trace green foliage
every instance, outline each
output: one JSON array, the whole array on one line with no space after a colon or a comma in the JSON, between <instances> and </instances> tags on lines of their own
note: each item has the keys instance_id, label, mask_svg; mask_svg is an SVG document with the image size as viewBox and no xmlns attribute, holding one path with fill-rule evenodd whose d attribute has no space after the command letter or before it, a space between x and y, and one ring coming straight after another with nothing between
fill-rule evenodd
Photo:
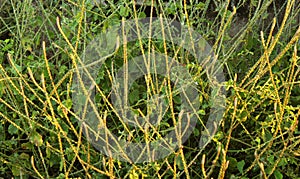
<instances>
[{"instance_id":1,"label":"green foliage","mask_svg":"<svg viewBox=\"0 0 300 179\"><path fill-rule=\"evenodd\" d=\"M152 74L150 79L162 88L148 88L146 78L140 78L133 82L128 94L129 102L134 114L141 117L151 113L147 108L150 104L149 99L158 94L164 97L165 106L170 104L175 108L166 110L159 127L149 129L148 134L141 127L124 125L110 105L112 80L117 71L124 63L124 50L127 51L129 62L131 58L142 55L144 50L154 49L162 54L166 51L178 61L189 71L199 92L199 98L192 102L201 102L196 127L187 141L178 149L164 159L148 163L132 164L115 160L100 153L86 138L77 116L80 111L74 111L72 82L76 65L75 61L79 58L94 37L127 19L149 17L152 1L147 1L144 5L138 4L134 9L132 1L97 1L92 0L80 1L35 1L31 0L21 1L0 0L0 178L154 178L277 178L299 178L300 168L300 127L299 117L300 113L299 44L299 15L300 7L295 0L273 2L253 0L249 1L241 0L232 2L211 0L201 1L172 1L153 1L153 15L161 15L166 18L173 19L193 28L209 42L219 60L225 66L227 96L225 113L218 130L210 143L203 149L198 148L199 137L206 134L202 122L207 121L212 107L209 98L214 94L204 70L189 53L182 50L176 51L179 47L163 40L140 39L136 42L129 42L126 47L122 46L104 62L95 80L100 90L96 92L95 101L101 118L107 118L107 125L112 132L127 141L142 142L155 140L161 138L154 132L158 130L163 137L173 128L172 116L179 117L181 100L179 94L174 93L170 101L169 86L165 84L166 77ZM115 46L116 37L110 36L103 54L109 55ZM153 109L157 107L152 100ZM272 18L276 19L272 27Z\"/></svg>"}]
</instances>

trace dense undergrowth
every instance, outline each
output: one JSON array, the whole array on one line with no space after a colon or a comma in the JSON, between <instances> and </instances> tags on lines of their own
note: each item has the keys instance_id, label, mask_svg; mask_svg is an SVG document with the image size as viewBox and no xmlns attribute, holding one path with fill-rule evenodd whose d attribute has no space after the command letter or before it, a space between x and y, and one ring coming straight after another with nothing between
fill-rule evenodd
<instances>
[{"instance_id":1,"label":"dense undergrowth","mask_svg":"<svg viewBox=\"0 0 300 179\"><path fill-rule=\"evenodd\" d=\"M299 129L300 101L300 62L298 54L300 50L300 11L300 3L296 0L279 1L265 0L243 0L227 1L223 0L163 1L147 1L142 4L130 0L122 1L104 1L98 2L90 0L82 1L63 0L43 1L26 0L22 1L8 0L0 0L0 144L0 178L129 178L300 178L300 133ZM89 44L96 36L126 19L144 18L153 16L171 19L197 31L212 47L214 53L224 68L226 95L226 108L220 126L212 140L204 149L198 148L199 136L206 134L200 122L207 120L211 107L209 101L210 93L208 79L192 57L186 55L184 51L178 51L179 61L189 70L200 93L199 99L201 106L198 112L200 117L191 135L181 147L165 158L153 162L136 164L119 161L101 154L83 135L83 128L78 123L78 115L74 108L72 97L74 90L72 86L78 61ZM95 96L97 101L96 105L101 117L110 118L109 129L115 134L136 142L145 140L143 130L129 128L130 132L126 131L126 125L119 120L114 110L110 105L110 92L114 69L123 65L124 53L128 52L128 59L143 54L141 46L147 48L148 42L140 43L128 43L127 47L122 47L106 61L106 67L101 69L97 77L96 82L106 98L99 93ZM148 85L144 78L136 80L129 92L129 101L137 114L147 114L146 105L143 101L147 100ZM172 126L172 115L179 117L180 109L176 108L179 102L174 94L173 102L174 110L168 110L159 130L163 136ZM172 45L159 40L151 43L151 48L163 53L167 50L170 56L178 53ZM167 94L167 89L157 92ZM162 82L164 77L157 77Z\"/></svg>"}]
</instances>

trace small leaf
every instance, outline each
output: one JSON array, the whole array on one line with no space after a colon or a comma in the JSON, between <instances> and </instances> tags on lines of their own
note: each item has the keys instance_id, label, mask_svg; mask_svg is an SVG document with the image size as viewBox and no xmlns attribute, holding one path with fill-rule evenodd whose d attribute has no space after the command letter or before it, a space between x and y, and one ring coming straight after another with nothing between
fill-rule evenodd
<instances>
[{"instance_id":1,"label":"small leaf","mask_svg":"<svg viewBox=\"0 0 300 179\"><path fill-rule=\"evenodd\" d=\"M72 100L71 99L67 99L62 102L65 106L66 107L70 110L72 106Z\"/></svg>"},{"instance_id":2,"label":"small leaf","mask_svg":"<svg viewBox=\"0 0 300 179\"><path fill-rule=\"evenodd\" d=\"M275 178L278 179L282 179L283 177L282 173L277 170L275 170L274 173Z\"/></svg>"},{"instance_id":3,"label":"small leaf","mask_svg":"<svg viewBox=\"0 0 300 179\"><path fill-rule=\"evenodd\" d=\"M267 157L267 161L271 164L274 164L274 155L269 155L271 156Z\"/></svg>"},{"instance_id":4,"label":"small leaf","mask_svg":"<svg viewBox=\"0 0 300 179\"><path fill-rule=\"evenodd\" d=\"M29 140L30 138L30 142L37 146L41 146L43 144L43 140L41 135L35 131L33 131L30 135Z\"/></svg>"},{"instance_id":5,"label":"small leaf","mask_svg":"<svg viewBox=\"0 0 300 179\"><path fill-rule=\"evenodd\" d=\"M195 9L204 10L206 5L205 3L201 2L199 2L195 7Z\"/></svg>"},{"instance_id":6,"label":"small leaf","mask_svg":"<svg viewBox=\"0 0 300 179\"><path fill-rule=\"evenodd\" d=\"M202 109L197 112L197 113L201 115L205 115L206 114L205 110L202 110Z\"/></svg>"},{"instance_id":7,"label":"small leaf","mask_svg":"<svg viewBox=\"0 0 300 179\"><path fill-rule=\"evenodd\" d=\"M17 134L18 130L13 124L10 124L8 128L8 133L12 135L15 134Z\"/></svg>"},{"instance_id":8,"label":"small leaf","mask_svg":"<svg viewBox=\"0 0 300 179\"><path fill-rule=\"evenodd\" d=\"M178 105L182 103L181 100L180 96L174 96L173 99L175 104L179 104Z\"/></svg>"},{"instance_id":9,"label":"small leaf","mask_svg":"<svg viewBox=\"0 0 300 179\"><path fill-rule=\"evenodd\" d=\"M22 144L21 143L21 148L24 149L29 150L33 150L34 148L33 144L29 142L27 142Z\"/></svg>"},{"instance_id":10,"label":"small leaf","mask_svg":"<svg viewBox=\"0 0 300 179\"><path fill-rule=\"evenodd\" d=\"M243 173L243 169L245 164L245 162L243 159L241 162L240 160L237 164L237 167L240 173Z\"/></svg>"},{"instance_id":11,"label":"small leaf","mask_svg":"<svg viewBox=\"0 0 300 179\"><path fill-rule=\"evenodd\" d=\"M120 6L120 15L123 17L127 17L129 14L129 12L128 8L124 7L125 6Z\"/></svg>"},{"instance_id":12,"label":"small leaf","mask_svg":"<svg viewBox=\"0 0 300 179\"><path fill-rule=\"evenodd\" d=\"M180 170L183 170L184 168L182 159L180 155L179 155L175 157L176 163L176 164Z\"/></svg>"},{"instance_id":13,"label":"small leaf","mask_svg":"<svg viewBox=\"0 0 300 179\"><path fill-rule=\"evenodd\" d=\"M20 175L22 172L21 167L16 165L11 167L13 168L11 170L13 175L16 176L20 176Z\"/></svg>"},{"instance_id":14,"label":"small leaf","mask_svg":"<svg viewBox=\"0 0 300 179\"><path fill-rule=\"evenodd\" d=\"M194 134L196 137L200 135L200 131L196 128L194 130Z\"/></svg>"},{"instance_id":15,"label":"small leaf","mask_svg":"<svg viewBox=\"0 0 300 179\"><path fill-rule=\"evenodd\" d=\"M284 157L282 158L281 158L278 164L278 168L279 167L283 166L288 165L288 162L286 158Z\"/></svg>"},{"instance_id":16,"label":"small leaf","mask_svg":"<svg viewBox=\"0 0 300 179\"><path fill-rule=\"evenodd\" d=\"M133 91L129 93L129 101L131 105L135 104L139 99L139 91L137 90L133 90Z\"/></svg>"},{"instance_id":17,"label":"small leaf","mask_svg":"<svg viewBox=\"0 0 300 179\"><path fill-rule=\"evenodd\" d=\"M139 18L146 18L147 15L143 12L139 12L138 17Z\"/></svg>"},{"instance_id":18,"label":"small leaf","mask_svg":"<svg viewBox=\"0 0 300 179\"><path fill-rule=\"evenodd\" d=\"M60 163L59 171L62 171L63 169L63 160L61 160Z\"/></svg>"}]
</instances>

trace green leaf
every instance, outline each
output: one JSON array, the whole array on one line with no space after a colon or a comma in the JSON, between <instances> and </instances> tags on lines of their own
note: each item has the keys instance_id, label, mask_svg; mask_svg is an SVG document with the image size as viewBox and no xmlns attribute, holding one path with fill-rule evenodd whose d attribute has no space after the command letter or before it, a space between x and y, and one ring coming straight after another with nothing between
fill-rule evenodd
<instances>
[{"instance_id":1,"label":"green leaf","mask_svg":"<svg viewBox=\"0 0 300 179\"><path fill-rule=\"evenodd\" d=\"M63 169L63 160L61 160L60 163L59 171L62 171Z\"/></svg>"},{"instance_id":2,"label":"green leaf","mask_svg":"<svg viewBox=\"0 0 300 179\"><path fill-rule=\"evenodd\" d=\"M12 135L15 134L17 134L18 130L18 128L17 128L12 124L10 124L8 128L8 133Z\"/></svg>"},{"instance_id":3,"label":"green leaf","mask_svg":"<svg viewBox=\"0 0 300 179\"><path fill-rule=\"evenodd\" d=\"M243 173L243 169L245 164L245 162L243 159L241 162L240 160L237 164L237 167L240 173Z\"/></svg>"},{"instance_id":4,"label":"green leaf","mask_svg":"<svg viewBox=\"0 0 300 179\"><path fill-rule=\"evenodd\" d=\"M12 166L12 169L11 170L14 176L20 176L21 172L22 174L21 167L16 165L17 166Z\"/></svg>"},{"instance_id":5,"label":"green leaf","mask_svg":"<svg viewBox=\"0 0 300 179\"><path fill-rule=\"evenodd\" d=\"M179 155L175 157L176 163L176 164L180 170L183 170L184 168L182 159L180 155Z\"/></svg>"},{"instance_id":6,"label":"green leaf","mask_svg":"<svg viewBox=\"0 0 300 179\"><path fill-rule=\"evenodd\" d=\"M26 153L21 153L18 158L19 160L23 165L23 166L30 167L31 165L29 161L30 161L30 156Z\"/></svg>"},{"instance_id":7,"label":"green leaf","mask_svg":"<svg viewBox=\"0 0 300 179\"><path fill-rule=\"evenodd\" d=\"M282 173L277 170L275 170L274 173L275 178L278 179L282 179L283 177Z\"/></svg>"},{"instance_id":8,"label":"green leaf","mask_svg":"<svg viewBox=\"0 0 300 179\"><path fill-rule=\"evenodd\" d=\"M181 101L181 97L179 96L174 96L173 99L175 104L179 104L178 105L182 103Z\"/></svg>"},{"instance_id":9,"label":"green leaf","mask_svg":"<svg viewBox=\"0 0 300 179\"><path fill-rule=\"evenodd\" d=\"M71 99L67 99L62 102L65 106L66 108L70 110L72 106L72 100Z\"/></svg>"},{"instance_id":10,"label":"green leaf","mask_svg":"<svg viewBox=\"0 0 300 179\"><path fill-rule=\"evenodd\" d=\"M125 6L120 6L120 16L125 17L127 17L129 15L129 11L128 8L124 7Z\"/></svg>"},{"instance_id":11,"label":"green leaf","mask_svg":"<svg viewBox=\"0 0 300 179\"><path fill-rule=\"evenodd\" d=\"M147 15L143 12L139 12L138 15L139 18L146 18Z\"/></svg>"},{"instance_id":12,"label":"green leaf","mask_svg":"<svg viewBox=\"0 0 300 179\"><path fill-rule=\"evenodd\" d=\"M206 5L205 3L201 2L199 2L195 7L195 9L204 10Z\"/></svg>"},{"instance_id":13,"label":"green leaf","mask_svg":"<svg viewBox=\"0 0 300 179\"><path fill-rule=\"evenodd\" d=\"M65 174L61 173L60 173L58 177L57 178L57 179L61 179L65 178Z\"/></svg>"},{"instance_id":14,"label":"green leaf","mask_svg":"<svg viewBox=\"0 0 300 179\"><path fill-rule=\"evenodd\" d=\"M133 91L129 93L129 101L131 105L135 104L139 99L139 90L137 89L138 90L133 90Z\"/></svg>"},{"instance_id":15,"label":"green leaf","mask_svg":"<svg viewBox=\"0 0 300 179\"><path fill-rule=\"evenodd\" d=\"M257 7L258 1L259 0L251 0L251 5L255 7Z\"/></svg>"},{"instance_id":16,"label":"green leaf","mask_svg":"<svg viewBox=\"0 0 300 179\"><path fill-rule=\"evenodd\" d=\"M22 149L33 150L34 148L33 144L31 142L27 142L22 144L21 145Z\"/></svg>"},{"instance_id":17,"label":"green leaf","mask_svg":"<svg viewBox=\"0 0 300 179\"><path fill-rule=\"evenodd\" d=\"M236 169L237 163L239 162L237 162L236 158L231 157L227 157L228 162L229 160L230 166L228 166L234 169Z\"/></svg>"},{"instance_id":18,"label":"green leaf","mask_svg":"<svg viewBox=\"0 0 300 179\"><path fill-rule=\"evenodd\" d=\"M205 110L202 110L202 109L197 112L197 113L201 115L205 115L206 114Z\"/></svg>"},{"instance_id":19,"label":"green leaf","mask_svg":"<svg viewBox=\"0 0 300 179\"><path fill-rule=\"evenodd\" d=\"M200 131L196 128L194 130L194 134L196 137L200 135Z\"/></svg>"},{"instance_id":20,"label":"green leaf","mask_svg":"<svg viewBox=\"0 0 300 179\"><path fill-rule=\"evenodd\" d=\"M264 142L267 142L271 140L273 136L270 132L270 131L266 129L265 132L262 132L263 136L262 135Z\"/></svg>"},{"instance_id":21,"label":"green leaf","mask_svg":"<svg viewBox=\"0 0 300 179\"><path fill-rule=\"evenodd\" d=\"M271 155L267 157L267 161L271 163L269 164L274 164L274 155Z\"/></svg>"},{"instance_id":22,"label":"green leaf","mask_svg":"<svg viewBox=\"0 0 300 179\"><path fill-rule=\"evenodd\" d=\"M278 168L279 167L283 166L288 165L288 162L286 158L284 157L282 158L281 158L278 164Z\"/></svg>"},{"instance_id":23,"label":"green leaf","mask_svg":"<svg viewBox=\"0 0 300 179\"><path fill-rule=\"evenodd\" d=\"M29 139L31 143L32 143L37 146L41 146L43 144L43 140L41 135L35 131L33 131L30 135Z\"/></svg>"}]
</instances>

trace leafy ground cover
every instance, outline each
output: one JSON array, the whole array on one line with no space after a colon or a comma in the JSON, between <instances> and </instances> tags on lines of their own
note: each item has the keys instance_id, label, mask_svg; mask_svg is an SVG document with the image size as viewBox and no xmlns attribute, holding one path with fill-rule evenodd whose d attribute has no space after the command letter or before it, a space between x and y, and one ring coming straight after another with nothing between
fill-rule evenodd
<instances>
[{"instance_id":1,"label":"leafy ground cover","mask_svg":"<svg viewBox=\"0 0 300 179\"><path fill-rule=\"evenodd\" d=\"M236 0L150 1L120 1L64 0L42 1L26 0L22 1L8 0L0 0L0 145L0 176L6 178L198 178L300 178L300 125L299 121L300 103L299 53L300 49L300 3L296 0L277 1L273 0ZM160 126L148 132L139 126L131 127L118 118L116 110L111 104L112 82L117 69L126 64L126 60L144 54L148 50L152 50L175 57L191 75L192 79L201 95L197 98L201 104L198 113L197 123L190 136L181 146L166 157L152 162L135 163L120 161L102 154L89 141L84 133L85 128L78 124L78 111L74 110L73 82L79 62L88 45L96 36L129 19L145 18L146 17L162 17L177 21L189 28L196 30L210 45L220 64L224 67L225 81L222 85L226 90L226 107L219 127L212 139L204 148L197 147L200 136L206 134L202 123L207 121L212 107L210 101L211 92L209 78L193 57L185 51L163 40L152 41L139 39L119 48L115 53L111 54L97 75L95 82L98 87L95 97L95 105L99 113L99 120L105 118L110 131L128 141L143 142L159 138L157 131L163 136L171 130L174 123L172 119L179 118L181 102L177 94L167 92L176 85L172 83L166 84L167 78L157 75L148 78L139 78L132 85L128 93L129 102L135 114L141 116L146 115L149 111L146 101L154 95L151 91L153 85L161 86L152 91L165 95L166 105L172 106L165 113Z\"/></svg>"}]
</instances>

